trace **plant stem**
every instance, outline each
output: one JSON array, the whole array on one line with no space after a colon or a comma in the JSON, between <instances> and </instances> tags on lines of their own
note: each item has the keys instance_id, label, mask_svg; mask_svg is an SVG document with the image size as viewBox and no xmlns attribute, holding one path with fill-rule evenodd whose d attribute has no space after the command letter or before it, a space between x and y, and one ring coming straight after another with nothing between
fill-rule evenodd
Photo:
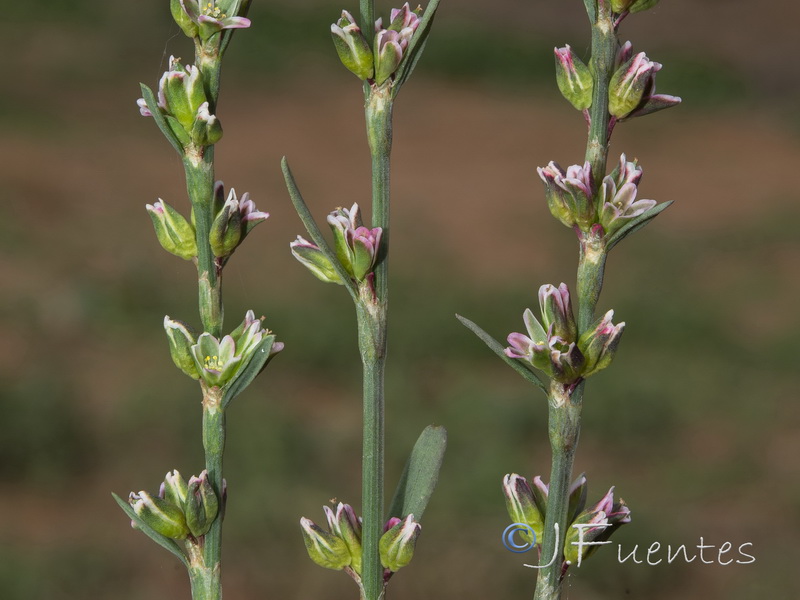
<instances>
[{"instance_id":1,"label":"plant stem","mask_svg":"<svg viewBox=\"0 0 800 600\"><path fill-rule=\"evenodd\" d=\"M553 458L545 523L541 564L546 565L557 555L551 565L540 570L534 600L558 600L561 595L560 585L562 576L563 546L567 531L567 515L574 457L580 434L580 420L585 382L581 381L572 391L555 381L551 385L549 400L549 434ZM592 25L592 54L590 65L594 80L593 101L590 110L590 126L585 159L590 163L594 182L599 183L606 174L610 127L610 116L608 110L609 84L614 68L618 42L609 0L598 0L595 8L590 1L586 3ZM580 233L580 251L577 279L578 319L578 336L591 326L602 287L607 253L601 232ZM557 523L560 536L557 548L554 533Z\"/></svg>"},{"instance_id":2,"label":"plant stem","mask_svg":"<svg viewBox=\"0 0 800 600\"><path fill-rule=\"evenodd\" d=\"M590 108L590 129L585 160L591 163L594 180L599 183L605 175L608 149L610 116L608 112L609 86L610 80L613 75L618 43L609 0L598 0L596 18L592 24L592 52L590 66L594 81L592 104Z\"/></svg>"},{"instance_id":3,"label":"plant stem","mask_svg":"<svg viewBox=\"0 0 800 600\"><path fill-rule=\"evenodd\" d=\"M560 582L562 573L563 547L568 525L567 518L572 469L580 432L581 394L570 394L560 382L552 381L549 398L549 434L553 456L542 547L541 565L548 565L539 572L534 600L555 600L560 598Z\"/></svg>"},{"instance_id":4,"label":"plant stem","mask_svg":"<svg viewBox=\"0 0 800 600\"><path fill-rule=\"evenodd\" d=\"M377 600L382 597L384 585L378 546L384 523L384 372L385 366L388 287L388 266L387 253L389 236L390 160L392 133L392 104L389 87L369 91L365 112L369 144L372 158L372 227L382 227L382 246L379 250L378 260L374 273L374 281L367 280L361 284L359 298L356 304L359 333L359 343L363 367L363 434L362 501L363 528L362 535L362 583L365 600Z\"/></svg>"},{"instance_id":5,"label":"plant stem","mask_svg":"<svg viewBox=\"0 0 800 600\"><path fill-rule=\"evenodd\" d=\"M221 404L222 397L219 388L204 389L203 410L203 444L205 456L205 467L208 473L208 478L220 502L220 509L217 517L204 537L203 554L203 561L205 569L214 576L206 579L214 586L206 600L218 600L222 598L221 582L220 578L221 568L221 532L225 501L222 467L226 432L225 427L225 414Z\"/></svg>"},{"instance_id":6,"label":"plant stem","mask_svg":"<svg viewBox=\"0 0 800 600\"><path fill-rule=\"evenodd\" d=\"M210 247L209 236L216 209L215 200L214 146L204 147L191 145L187 148L184 161L188 192L194 214L197 248L198 293L199 311L203 330L217 338L221 337L224 316L221 283L221 269ZM203 539L202 554L192 558L190 573L193 600L218 600L222 599L221 578L222 515L224 510L223 481L223 458L225 439L225 415L221 403L220 389L203 387L203 410L202 437L205 459L205 466L209 480L220 502L220 512ZM197 46L196 62L202 73L210 112L215 113L219 90L221 60L217 52L208 54L203 47Z\"/></svg>"}]
</instances>

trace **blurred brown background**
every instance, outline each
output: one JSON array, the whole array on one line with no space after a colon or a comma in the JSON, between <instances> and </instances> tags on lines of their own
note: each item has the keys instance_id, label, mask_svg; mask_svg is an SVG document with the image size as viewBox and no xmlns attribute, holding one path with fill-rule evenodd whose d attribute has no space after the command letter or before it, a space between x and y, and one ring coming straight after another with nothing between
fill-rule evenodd
<instances>
[{"instance_id":1,"label":"blurred brown background","mask_svg":"<svg viewBox=\"0 0 800 600\"><path fill-rule=\"evenodd\" d=\"M659 90L684 97L684 106L618 127L611 152L639 158L645 170L641 196L677 201L661 218L613 251L600 309L612 308L629 326L614 367L589 382L577 470L588 472L594 498L614 484L633 510L634 523L614 536L626 552L652 544L753 544L754 565L618 564L614 550L602 551L568 578L567 599L793 599L799 597L800 435L796 361L800 196L794 177L800 165L796 26L800 10L794 2L664 0L655 10L626 20L622 34L660 63ZM139 80L155 86L170 54L191 57L190 45L169 18L168 2L31 1L2 7L5 55L0 103L0 319L0 597L12 600L187 598L188 585L178 561L131 529L109 494L156 488L167 469L196 473L202 466L197 388L171 365L161 325L164 314L197 322L193 267L159 249L143 206L159 197L187 210L180 162L155 127L135 110ZM433 422L449 427L450 447L413 564L392 580L392 599L530 598L535 574L500 544L508 520L499 487L503 473L547 474L550 461L544 399L452 318L459 311L501 339L522 326L521 316L542 283L573 283L576 251L573 235L549 217L534 167L554 159L565 165L582 161L585 127L552 83L552 46L568 43L585 56L589 31L580 1L444 0L425 55L396 107L387 468L390 494L409 449L422 427ZM272 214L233 258L224 278L229 326L251 308L264 315L287 349L230 409L226 472L230 493L225 537L225 598L352 599L356 590L346 576L315 567L305 555L297 523L301 515L322 521L321 506L332 496L359 505L360 380L351 303L339 287L322 285L291 259L287 245L302 228L283 187L278 160L287 154L305 195L320 220L336 205L369 204L368 168L359 83L338 64L327 31L342 6L326 1L255 2L252 29L236 35L227 58L219 114L227 133L218 148L218 176Z\"/></svg>"}]
</instances>

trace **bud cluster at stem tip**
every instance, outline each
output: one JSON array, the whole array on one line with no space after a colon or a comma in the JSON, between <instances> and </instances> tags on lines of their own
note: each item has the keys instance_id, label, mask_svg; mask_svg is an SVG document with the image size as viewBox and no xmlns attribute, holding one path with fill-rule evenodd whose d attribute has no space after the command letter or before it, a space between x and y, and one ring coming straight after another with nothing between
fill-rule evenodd
<instances>
[{"instance_id":1,"label":"bud cluster at stem tip","mask_svg":"<svg viewBox=\"0 0 800 600\"><path fill-rule=\"evenodd\" d=\"M335 47L343 65L361 79L372 82L379 87L392 79L401 63L405 59L409 43L420 25L420 8L413 12L406 2L400 9L391 9L389 26L384 28L382 18L375 21L375 35L372 49L352 15L344 10L339 20L330 26Z\"/></svg>"},{"instance_id":2,"label":"bud cluster at stem tip","mask_svg":"<svg viewBox=\"0 0 800 600\"><path fill-rule=\"evenodd\" d=\"M153 116L153 109L157 110L164 118L172 134L184 148L189 145L200 146L208 146L216 144L222 138L222 127L216 116L211 113L202 75L199 68L194 65L183 66L178 58L170 56L169 68L160 79L156 106L149 105L143 97L136 101L143 116Z\"/></svg>"},{"instance_id":3,"label":"bud cluster at stem tip","mask_svg":"<svg viewBox=\"0 0 800 600\"><path fill-rule=\"evenodd\" d=\"M539 289L539 301L542 320L537 319L529 308L523 316L528 335L512 332L508 337L509 347L505 349L506 356L526 361L560 383L569 384L588 377L609 366L614 356L626 323L612 324L613 311L609 311L592 325L578 338L568 287L563 283L557 288L548 284Z\"/></svg>"}]
</instances>

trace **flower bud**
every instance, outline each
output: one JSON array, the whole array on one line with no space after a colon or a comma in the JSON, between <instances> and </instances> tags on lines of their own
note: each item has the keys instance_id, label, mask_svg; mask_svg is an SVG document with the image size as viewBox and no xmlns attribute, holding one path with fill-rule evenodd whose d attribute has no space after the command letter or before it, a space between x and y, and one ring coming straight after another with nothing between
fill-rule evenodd
<instances>
[{"instance_id":1,"label":"flower bud","mask_svg":"<svg viewBox=\"0 0 800 600\"><path fill-rule=\"evenodd\" d=\"M199 69L193 65L183 67L178 59L170 56L169 70L162 76L159 86L159 96L164 99L167 112L176 119L187 131L191 129L197 113L201 105L206 102L206 98L201 74Z\"/></svg>"},{"instance_id":2,"label":"flower bud","mask_svg":"<svg viewBox=\"0 0 800 600\"><path fill-rule=\"evenodd\" d=\"M147 204L146 209L153 223L158 240L164 249L171 253L184 259L189 260L197 256L197 250L194 227L179 213L160 198L154 205Z\"/></svg>"},{"instance_id":3,"label":"flower bud","mask_svg":"<svg viewBox=\"0 0 800 600\"><path fill-rule=\"evenodd\" d=\"M193 142L198 145L205 146L210 146L219 142L223 134L222 126L218 118L214 115L210 115L208 102L205 102L198 107L191 131L191 137Z\"/></svg>"},{"instance_id":4,"label":"flower bud","mask_svg":"<svg viewBox=\"0 0 800 600\"><path fill-rule=\"evenodd\" d=\"M503 492L505 497L508 513L513 523L522 523L528 525L534 532L536 536L536 543L540 543L544 527L544 515L535 502L532 490L526 479L516 474L505 475L503 482ZM520 535L529 543L533 542L525 532L521 532Z\"/></svg>"},{"instance_id":5,"label":"flower bud","mask_svg":"<svg viewBox=\"0 0 800 600\"><path fill-rule=\"evenodd\" d=\"M609 310L602 318L597 321L583 334L578 342L578 346L586 359L585 369L582 375L585 378L594 374L610 365L616 352L625 324L624 322L614 325L611 320L615 311Z\"/></svg>"},{"instance_id":6,"label":"flower bud","mask_svg":"<svg viewBox=\"0 0 800 600\"><path fill-rule=\"evenodd\" d=\"M649 60L643 51L630 59L617 69L611 80L609 90L609 111L611 115L619 119L631 116L638 116L673 106L680 102L680 98L663 95L655 96L655 75L662 68L661 64Z\"/></svg>"},{"instance_id":7,"label":"flower bud","mask_svg":"<svg viewBox=\"0 0 800 600\"><path fill-rule=\"evenodd\" d=\"M190 348L197 342L194 334L188 326L183 322L171 319L167 316L164 317L164 328L168 338L170 354L176 366L183 372L194 379L199 379L199 373Z\"/></svg>"},{"instance_id":8,"label":"flower bud","mask_svg":"<svg viewBox=\"0 0 800 600\"><path fill-rule=\"evenodd\" d=\"M159 497L168 501L180 508L185 504L188 492L188 488L186 482L176 469L167 473L163 482L160 486Z\"/></svg>"},{"instance_id":9,"label":"flower bud","mask_svg":"<svg viewBox=\"0 0 800 600\"><path fill-rule=\"evenodd\" d=\"M307 268L319 279L325 282L335 283L344 285L336 270L326 255L319 247L299 236L294 242L290 243L290 247L293 255L297 260Z\"/></svg>"},{"instance_id":10,"label":"flower bud","mask_svg":"<svg viewBox=\"0 0 800 600\"><path fill-rule=\"evenodd\" d=\"M374 71L374 61L372 51L358 26L349 12L343 10L342 15L338 22L331 25L331 33L336 50L343 65L362 80L372 79Z\"/></svg>"},{"instance_id":11,"label":"flower bud","mask_svg":"<svg viewBox=\"0 0 800 600\"><path fill-rule=\"evenodd\" d=\"M409 515L404 519L396 524L383 534L379 542L380 559L383 566L393 572L409 564L413 556L416 540L421 530L421 525L414 521L413 515Z\"/></svg>"},{"instance_id":12,"label":"flower bud","mask_svg":"<svg viewBox=\"0 0 800 600\"><path fill-rule=\"evenodd\" d=\"M217 215L212 223L209 235L209 244L215 257L225 257L231 254L239 244L242 236L242 217L239 202L232 188L226 201L221 210Z\"/></svg>"},{"instance_id":13,"label":"flower bud","mask_svg":"<svg viewBox=\"0 0 800 600\"><path fill-rule=\"evenodd\" d=\"M302 517L300 523L305 544L309 557L317 564L328 569L340 570L351 564L351 555L344 540L337 536L320 528L310 520Z\"/></svg>"},{"instance_id":14,"label":"flower bud","mask_svg":"<svg viewBox=\"0 0 800 600\"><path fill-rule=\"evenodd\" d=\"M611 487L605 496L594 506L581 513L574 518L566 537L564 550L565 560L572 564L576 563L580 565L582 561L592 555L600 546L599 542L606 542L620 526L631 522L630 511L624 501L614 502L614 487Z\"/></svg>"},{"instance_id":15,"label":"flower bud","mask_svg":"<svg viewBox=\"0 0 800 600\"><path fill-rule=\"evenodd\" d=\"M541 286L539 292L540 307L543 318L542 322L543 328L567 341L572 341L576 340L577 328L572 309L569 291L567 284L563 283L557 288L549 284Z\"/></svg>"},{"instance_id":16,"label":"flower bud","mask_svg":"<svg viewBox=\"0 0 800 600\"><path fill-rule=\"evenodd\" d=\"M190 478L187 488L187 497L184 507L185 516L187 525L193 536L197 538L206 534L216 518L219 510L219 504L218 499L208 479L208 473L204 470L199 476Z\"/></svg>"},{"instance_id":17,"label":"flower bud","mask_svg":"<svg viewBox=\"0 0 800 600\"><path fill-rule=\"evenodd\" d=\"M400 34L393 30L384 30L378 32L375 38L375 84L381 85L394 74L403 58L403 48L401 45Z\"/></svg>"},{"instance_id":18,"label":"flower bud","mask_svg":"<svg viewBox=\"0 0 800 600\"><path fill-rule=\"evenodd\" d=\"M328 505L323 507L328 523L330 531L344 541L347 547L351 557L350 567L359 575L361 574L362 556L362 547L361 543L362 527L361 520L356 516L352 507L348 504L338 503L335 513Z\"/></svg>"},{"instance_id":19,"label":"flower bud","mask_svg":"<svg viewBox=\"0 0 800 600\"><path fill-rule=\"evenodd\" d=\"M552 215L568 227L578 226L582 231L589 231L596 220L596 209L594 201L594 183L590 165L587 161L583 166L577 165L572 165L565 171L556 163L552 161L545 168L537 168L540 177L544 183L547 202Z\"/></svg>"},{"instance_id":20,"label":"flower bud","mask_svg":"<svg viewBox=\"0 0 800 600\"><path fill-rule=\"evenodd\" d=\"M184 516L180 508L168 500L152 496L143 490L136 494L131 492L129 502L139 519L155 531L166 537L178 540L186 538L189 532Z\"/></svg>"},{"instance_id":21,"label":"flower bud","mask_svg":"<svg viewBox=\"0 0 800 600\"><path fill-rule=\"evenodd\" d=\"M565 48L555 48L556 76L559 89L564 97L578 110L588 109L592 105L593 78L589 68L575 55L570 46L566 44Z\"/></svg>"}]
</instances>

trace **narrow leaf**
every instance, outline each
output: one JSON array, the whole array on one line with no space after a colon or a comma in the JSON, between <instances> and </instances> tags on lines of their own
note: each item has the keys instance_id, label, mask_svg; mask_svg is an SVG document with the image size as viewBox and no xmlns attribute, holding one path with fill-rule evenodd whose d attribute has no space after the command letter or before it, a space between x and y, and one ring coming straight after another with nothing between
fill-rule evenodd
<instances>
[{"instance_id":1,"label":"narrow leaf","mask_svg":"<svg viewBox=\"0 0 800 600\"><path fill-rule=\"evenodd\" d=\"M287 159L283 157L281 165L288 191L296 211L312 240L328 258L353 298L358 299L358 291L350 276L345 270L341 263L332 251L322 234L302 197L289 167Z\"/></svg>"},{"instance_id":2,"label":"narrow leaf","mask_svg":"<svg viewBox=\"0 0 800 600\"><path fill-rule=\"evenodd\" d=\"M138 517L130 505L113 492L112 496L129 518L136 523L137 527L146 535L158 544L173 554L188 568L189 564L185 555L178 544L173 540L162 535L154 530L142 521Z\"/></svg>"},{"instance_id":3,"label":"narrow leaf","mask_svg":"<svg viewBox=\"0 0 800 600\"><path fill-rule=\"evenodd\" d=\"M658 204L638 217L632 220L610 237L606 243L607 252L623 239L643 227L674 202L669 201Z\"/></svg>"},{"instance_id":4,"label":"narrow leaf","mask_svg":"<svg viewBox=\"0 0 800 600\"><path fill-rule=\"evenodd\" d=\"M264 338L255 349L249 361L241 370L234 379L229 382L223 389L222 408L225 409L234 398L247 388L266 365L267 361L271 358L270 352L275 341L276 337L272 334Z\"/></svg>"},{"instance_id":5,"label":"narrow leaf","mask_svg":"<svg viewBox=\"0 0 800 600\"><path fill-rule=\"evenodd\" d=\"M533 369L518 359L513 359L507 356L504 351L504 347L476 324L468 319L456 314L457 319L483 341L494 353L515 370L524 378L537 386L547 395L548 391L547 386Z\"/></svg>"},{"instance_id":6,"label":"narrow leaf","mask_svg":"<svg viewBox=\"0 0 800 600\"><path fill-rule=\"evenodd\" d=\"M142 94L148 109L151 113L156 124L163 134L182 158L184 154L184 149L182 145L170 128L163 114L161 113L154 95L152 91L147 85L140 83Z\"/></svg>"},{"instance_id":7,"label":"narrow leaf","mask_svg":"<svg viewBox=\"0 0 800 600\"><path fill-rule=\"evenodd\" d=\"M375 33L374 0L360 0L360 27L370 47L372 47Z\"/></svg>"},{"instance_id":8,"label":"narrow leaf","mask_svg":"<svg viewBox=\"0 0 800 600\"><path fill-rule=\"evenodd\" d=\"M437 482L447 443L447 433L445 427L432 425L425 428L419 437L413 448L399 482L392 501L388 516L402 518L410 514L414 515L415 521L419 522L429 501Z\"/></svg>"}]
</instances>

